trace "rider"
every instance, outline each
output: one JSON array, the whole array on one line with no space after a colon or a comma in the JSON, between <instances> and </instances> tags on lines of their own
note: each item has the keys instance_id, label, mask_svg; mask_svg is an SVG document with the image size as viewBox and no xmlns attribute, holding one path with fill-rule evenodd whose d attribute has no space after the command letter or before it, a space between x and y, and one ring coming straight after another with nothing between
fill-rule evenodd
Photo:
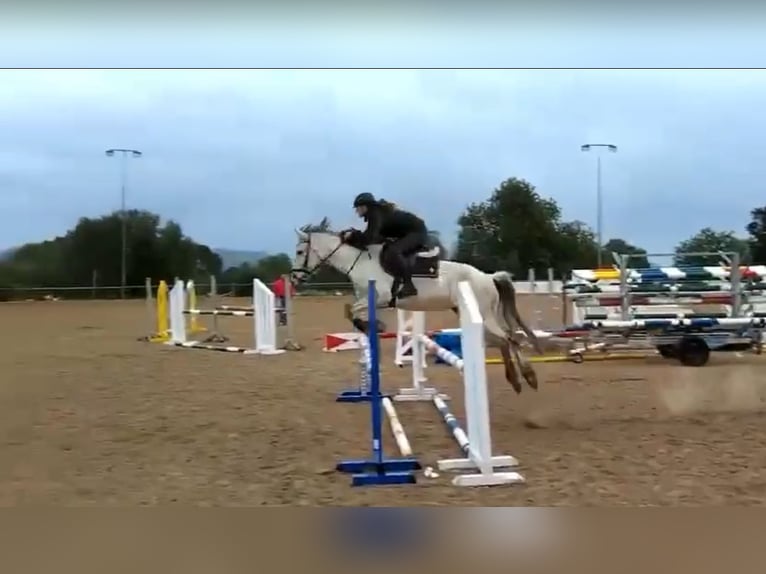
<instances>
[{"instance_id":1,"label":"rider","mask_svg":"<svg viewBox=\"0 0 766 574\"><path fill-rule=\"evenodd\" d=\"M408 258L419 251L426 249L428 242L428 230L423 220L410 212L399 209L393 204L384 200L376 200L371 193L360 193L354 200L353 205L357 214L367 222L367 228L355 241L358 247L365 247L371 244L391 240L385 251L386 265L402 282L402 286L397 295L398 299L417 295L417 290L412 281L412 273Z\"/></svg>"}]
</instances>

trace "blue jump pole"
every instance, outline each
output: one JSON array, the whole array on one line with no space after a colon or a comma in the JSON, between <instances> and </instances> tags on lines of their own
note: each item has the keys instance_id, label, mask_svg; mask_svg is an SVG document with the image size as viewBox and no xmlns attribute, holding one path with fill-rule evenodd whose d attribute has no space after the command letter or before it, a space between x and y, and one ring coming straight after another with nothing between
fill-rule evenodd
<instances>
[{"instance_id":1,"label":"blue jump pole","mask_svg":"<svg viewBox=\"0 0 766 574\"><path fill-rule=\"evenodd\" d=\"M355 402L369 400L371 407L372 458L365 460L347 460L339 462L336 467L339 472L352 473L352 486L404 484L413 484L417 481L414 472L422 467L415 458L385 458L383 452L382 429L382 395L380 389L379 356L379 339L377 331L376 306L376 289L374 280L370 280L368 290L368 316L370 327L367 334L369 343L370 363L368 374L369 389L367 389L367 399L359 399Z\"/></svg>"}]
</instances>

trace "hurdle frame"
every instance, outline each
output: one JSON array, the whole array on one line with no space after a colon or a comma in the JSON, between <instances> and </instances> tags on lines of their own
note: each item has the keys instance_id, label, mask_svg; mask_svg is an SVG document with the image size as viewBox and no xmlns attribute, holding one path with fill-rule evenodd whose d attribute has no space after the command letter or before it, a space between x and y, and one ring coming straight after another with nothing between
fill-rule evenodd
<instances>
[{"instance_id":1,"label":"hurdle frame","mask_svg":"<svg viewBox=\"0 0 766 574\"><path fill-rule=\"evenodd\" d=\"M184 309L186 300L184 282L180 280L176 281L169 294L170 308L170 327L171 339L164 344L178 347L233 352L248 354L275 355L284 353L285 349L276 349L276 342L277 331L276 322L276 316L274 312L274 295L268 287L255 277L253 281L253 291L254 311L228 311L189 309ZM253 348L214 345L206 342L188 340L185 315L238 316L253 317L254 341Z\"/></svg>"}]
</instances>

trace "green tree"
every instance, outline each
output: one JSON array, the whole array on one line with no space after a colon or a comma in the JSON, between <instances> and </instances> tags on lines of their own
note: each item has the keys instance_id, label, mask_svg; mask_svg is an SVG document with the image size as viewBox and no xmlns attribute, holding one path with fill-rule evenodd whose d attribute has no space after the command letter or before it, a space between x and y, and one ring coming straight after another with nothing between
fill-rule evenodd
<instances>
[{"instance_id":1,"label":"green tree","mask_svg":"<svg viewBox=\"0 0 766 574\"><path fill-rule=\"evenodd\" d=\"M559 223L556 238L555 260L551 266L555 268L560 276L566 276L574 269L582 269L595 268L598 260L597 253L598 246L593 232L585 223L578 221Z\"/></svg>"},{"instance_id":2,"label":"green tree","mask_svg":"<svg viewBox=\"0 0 766 574\"><path fill-rule=\"evenodd\" d=\"M646 268L650 266L646 250L635 246L620 238L612 238L603 247L602 261L607 262L615 261L611 253L616 253L622 255L628 254L634 256L629 259L628 267L633 268Z\"/></svg>"},{"instance_id":3,"label":"green tree","mask_svg":"<svg viewBox=\"0 0 766 574\"><path fill-rule=\"evenodd\" d=\"M529 267L541 270L553 265L556 259L560 210L555 201L541 197L530 183L522 179L512 178L503 182L486 201L469 205L458 221L460 228L455 255L458 260L472 263L486 271L504 269L516 274L525 274Z\"/></svg>"},{"instance_id":4,"label":"green tree","mask_svg":"<svg viewBox=\"0 0 766 574\"><path fill-rule=\"evenodd\" d=\"M700 256L696 255L684 255L688 253L710 252L714 253L723 252L739 252L742 262L746 262L749 258L749 247L747 241L736 237L734 232L728 231L719 232L706 227L690 238L680 243L675 249L674 264L688 266L720 265L721 257L717 255Z\"/></svg>"},{"instance_id":5,"label":"green tree","mask_svg":"<svg viewBox=\"0 0 766 574\"><path fill-rule=\"evenodd\" d=\"M531 184L521 179L511 178L501 183L488 200L469 205L458 220L460 228L454 254L456 260L469 263L485 271L509 270L517 277L526 277L529 267L543 275L550 266L560 274L579 267L587 268L595 266L597 259L597 246L591 230L581 221L565 222L561 220L561 210L554 200L542 197Z\"/></svg>"},{"instance_id":6,"label":"green tree","mask_svg":"<svg viewBox=\"0 0 766 574\"><path fill-rule=\"evenodd\" d=\"M121 249L122 221L119 212L96 218L81 218L73 229L64 236L53 240L23 245L0 265L0 283L12 287L39 286L63 287L91 285L95 278L98 285L115 286L121 283ZM133 210L126 213L127 285L143 286L145 277L170 280L177 276L199 281L221 271L221 259L207 246L199 244L184 235L178 223L170 221L162 225L159 216L145 211ZM134 290L134 295L143 294L143 287Z\"/></svg>"},{"instance_id":7,"label":"green tree","mask_svg":"<svg viewBox=\"0 0 766 574\"><path fill-rule=\"evenodd\" d=\"M488 202L470 204L465 212L461 215L458 221L460 228L456 244L453 251L455 260L471 264L482 270L493 270L496 266L495 256L489 249L497 249L496 233L499 228L499 224L496 212L491 207Z\"/></svg>"},{"instance_id":8,"label":"green tree","mask_svg":"<svg viewBox=\"0 0 766 574\"><path fill-rule=\"evenodd\" d=\"M252 295L252 280L257 278L269 285L277 278L290 272L292 265L292 260L287 254L281 253L264 257L255 263L243 263L236 267L230 267L222 273L218 281L221 285L221 292L231 293L240 296Z\"/></svg>"},{"instance_id":9,"label":"green tree","mask_svg":"<svg viewBox=\"0 0 766 574\"><path fill-rule=\"evenodd\" d=\"M261 259L253 266L255 274L254 276L265 282L270 282L282 275L289 273L292 267L292 261L291 257L284 253L267 256Z\"/></svg>"},{"instance_id":10,"label":"green tree","mask_svg":"<svg viewBox=\"0 0 766 574\"><path fill-rule=\"evenodd\" d=\"M751 210L751 220L746 227L747 231L750 236L748 243L750 258L753 262L766 263L766 206L757 208Z\"/></svg>"}]
</instances>

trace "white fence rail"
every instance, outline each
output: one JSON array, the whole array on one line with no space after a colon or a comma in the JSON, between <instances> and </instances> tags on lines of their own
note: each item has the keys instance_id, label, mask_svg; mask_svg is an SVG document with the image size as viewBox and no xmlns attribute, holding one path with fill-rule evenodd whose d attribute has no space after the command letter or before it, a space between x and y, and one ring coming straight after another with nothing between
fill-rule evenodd
<instances>
[{"instance_id":1,"label":"white fence rail","mask_svg":"<svg viewBox=\"0 0 766 574\"><path fill-rule=\"evenodd\" d=\"M67 299L67 292L73 298L91 298L95 299L104 298L110 299L119 297L121 287L117 285L83 285L79 286L0 286L0 299L5 298L11 299L40 298L46 295L59 296ZM563 287L563 281L553 278L552 270L548 270L547 279L536 278L533 270L530 270L526 278L514 277L514 283L519 294L560 294ZM215 280L211 281L195 281L198 295L206 295L214 289L220 294L228 294L248 296L253 283L226 283ZM307 282L300 287L300 293L315 292L350 292L352 288L351 282ZM126 285L125 290L131 298L143 297L146 285L140 285ZM157 283L152 284L156 289Z\"/></svg>"}]
</instances>

